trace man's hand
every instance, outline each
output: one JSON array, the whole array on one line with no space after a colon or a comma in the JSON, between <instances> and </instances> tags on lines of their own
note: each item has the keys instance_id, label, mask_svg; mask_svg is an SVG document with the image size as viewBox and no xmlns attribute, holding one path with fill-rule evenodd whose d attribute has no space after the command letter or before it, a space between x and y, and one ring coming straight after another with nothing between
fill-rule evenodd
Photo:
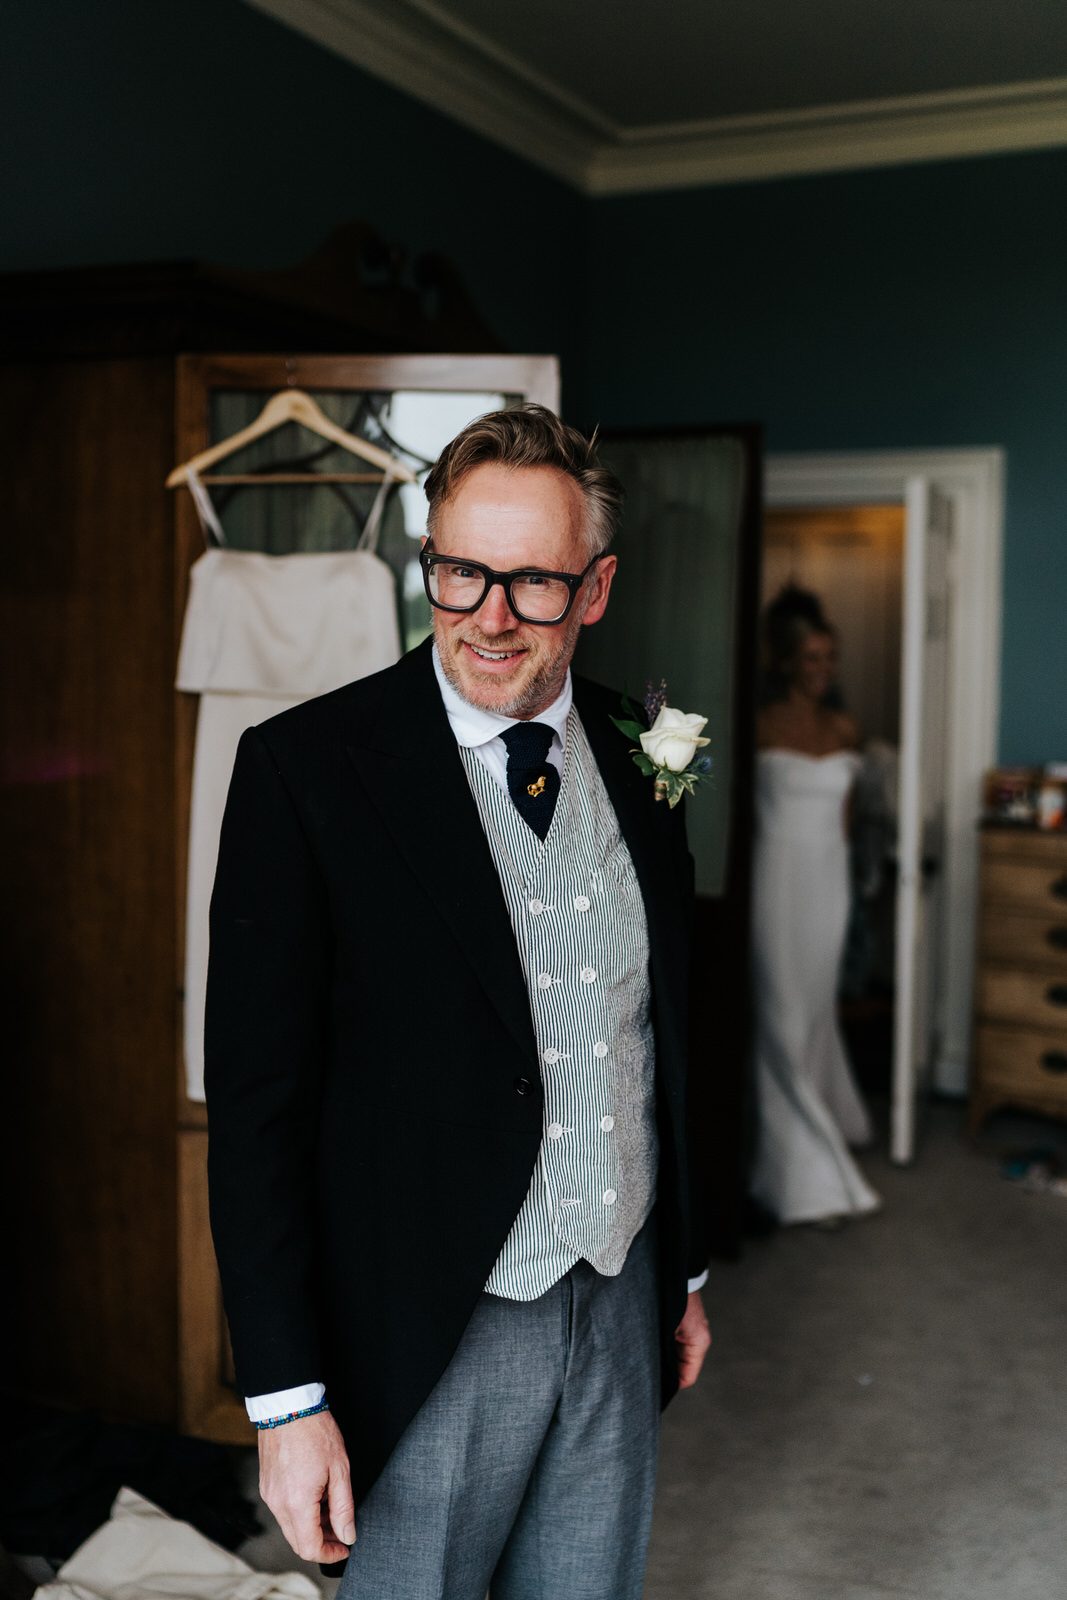
<instances>
[{"instance_id":1,"label":"man's hand","mask_svg":"<svg viewBox=\"0 0 1067 1600\"><path fill-rule=\"evenodd\" d=\"M326 1411L259 1433L260 1494L276 1518L293 1551L304 1560L331 1563L345 1559L356 1536L349 1464L341 1433L331 1414Z\"/></svg>"},{"instance_id":2,"label":"man's hand","mask_svg":"<svg viewBox=\"0 0 1067 1600\"><path fill-rule=\"evenodd\" d=\"M679 1385L682 1389L692 1386L698 1378L707 1351L711 1344L711 1336L700 1292L689 1292L686 1312L676 1330L675 1337L678 1353Z\"/></svg>"}]
</instances>

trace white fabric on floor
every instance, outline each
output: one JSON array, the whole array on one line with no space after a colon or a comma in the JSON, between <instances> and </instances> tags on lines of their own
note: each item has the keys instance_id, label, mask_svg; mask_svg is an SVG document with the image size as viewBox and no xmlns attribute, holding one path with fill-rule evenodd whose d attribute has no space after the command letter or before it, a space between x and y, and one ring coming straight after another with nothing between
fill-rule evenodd
<instances>
[{"instance_id":1,"label":"white fabric on floor","mask_svg":"<svg viewBox=\"0 0 1067 1600\"><path fill-rule=\"evenodd\" d=\"M276 557L251 552L211 549L193 566L178 665L177 689L201 695L193 773L187 888L184 1033L187 1089L190 1099L203 1100L203 1028L208 949L208 912L217 858L219 834L237 743L248 728L300 702L392 665L400 655L393 576L387 565L369 550L325 554L305 553Z\"/></svg>"},{"instance_id":2,"label":"white fabric on floor","mask_svg":"<svg viewBox=\"0 0 1067 1600\"><path fill-rule=\"evenodd\" d=\"M55 1580L36 1589L34 1600L321 1600L321 1592L311 1579L297 1572L276 1574L255 1572L241 1558L214 1544L189 1524L174 1519L129 1488L121 1488L108 1518L60 1569Z\"/></svg>"}]
</instances>

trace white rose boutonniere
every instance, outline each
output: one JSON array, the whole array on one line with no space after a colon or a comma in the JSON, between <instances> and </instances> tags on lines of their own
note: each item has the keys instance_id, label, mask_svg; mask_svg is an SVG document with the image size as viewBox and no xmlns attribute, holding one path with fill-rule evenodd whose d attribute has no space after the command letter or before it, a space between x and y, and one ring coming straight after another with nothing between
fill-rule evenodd
<instances>
[{"instance_id":1,"label":"white rose boutonniere","mask_svg":"<svg viewBox=\"0 0 1067 1600\"><path fill-rule=\"evenodd\" d=\"M644 704L652 725L646 730L637 719L639 714L631 701L624 699L623 708L627 715L624 719L612 718L619 729L639 742L639 747L632 752L635 763L646 776L653 777L655 798L667 800L670 807L674 808L685 793L693 793L700 780L709 774L712 764L710 758L698 756L697 751L711 742L701 734L708 719L698 714L687 714L666 705L666 686L662 683L658 691L650 687Z\"/></svg>"},{"instance_id":2,"label":"white rose boutonniere","mask_svg":"<svg viewBox=\"0 0 1067 1600\"><path fill-rule=\"evenodd\" d=\"M639 736L641 748L654 764L680 773L689 766L699 747L705 746L711 741L700 736L707 719L696 714L686 714L665 705L659 712L650 729Z\"/></svg>"}]
</instances>

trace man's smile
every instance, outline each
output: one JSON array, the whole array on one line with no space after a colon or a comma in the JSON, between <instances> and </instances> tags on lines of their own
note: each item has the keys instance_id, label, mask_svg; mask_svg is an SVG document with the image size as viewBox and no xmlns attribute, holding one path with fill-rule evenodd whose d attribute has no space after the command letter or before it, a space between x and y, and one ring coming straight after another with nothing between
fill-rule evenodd
<instances>
[{"instance_id":1,"label":"man's smile","mask_svg":"<svg viewBox=\"0 0 1067 1600\"><path fill-rule=\"evenodd\" d=\"M482 667L487 667L491 670L500 669L518 660L527 653L526 647L517 647L501 650L492 650L463 640L463 647L474 656Z\"/></svg>"}]
</instances>

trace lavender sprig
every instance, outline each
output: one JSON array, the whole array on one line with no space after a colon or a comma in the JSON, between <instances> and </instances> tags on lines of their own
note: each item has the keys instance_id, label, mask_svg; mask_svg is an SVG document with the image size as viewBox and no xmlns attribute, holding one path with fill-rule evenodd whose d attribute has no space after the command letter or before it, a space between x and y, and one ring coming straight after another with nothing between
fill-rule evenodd
<instances>
[{"instance_id":1,"label":"lavender sprig","mask_svg":"<svg viewBox=\"0 0 1067 1600\"><path fill-rule=\"evenodd\" d=\"M667 688L665 679L661 679L659 687L654 689L651 681L647 682L644 704L650 725L654 722L660 711L666 703Z\"/></svg>"}]
</instances>

